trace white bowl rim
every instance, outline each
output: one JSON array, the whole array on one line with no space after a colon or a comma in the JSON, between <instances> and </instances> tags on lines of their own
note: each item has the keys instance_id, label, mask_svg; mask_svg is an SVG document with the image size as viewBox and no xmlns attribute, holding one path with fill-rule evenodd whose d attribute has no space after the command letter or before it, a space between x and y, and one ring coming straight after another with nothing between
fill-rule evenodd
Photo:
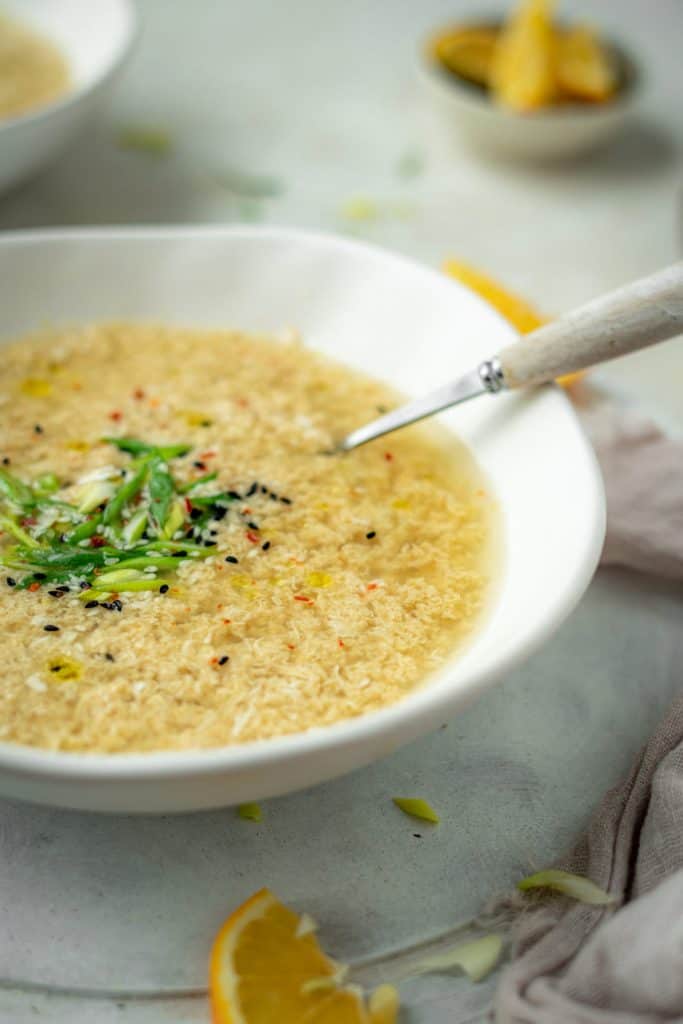
<instances>
[{"instance_id":1,"label":"white bowl rim","mask_svg":"<svg viewBox=\"0 0 683 1024\"><path fill-rule=\"evenodd\" d=\"M140 21L135 0L117 0L126 16L126 30L117 49L113 51L108 60L90 81L68 91L58 98L20 115L0 120L0 135L5 131L31 124L36 124L47 120L54 115L77 105L84 97L100 87L115 75L130 56L140 34Z\"/></svg>"},{"instance_id":2,"label":"white bowl rim","mask_svg":"<svg viewBox=\"0 0 683 1024\"><path fill-rule=\"evenodd\" d=\"M557 124L574 119L588 121L611 114L621 114L632 106L641 84L641 74L640 67L627 49L610 37L600 34L607 45L630 70L633 77L606 103L568 103L552 107L544 107L525 113L519 112L494 103L474 85L461 77L443 70L427 53L427 43L435 36L434 31L422 40L416 56L417 72L427 79L430 84L486 116L506 119L517 124Z\"/></svg>"},{"instance_id":3,"label":"white bowl rim","mask_svg":"<svg viewBox=\"0 0 683 1024\"><path fill-rule=\"evenodd\" d=\"M399 701L387 707L309 731L215 748L110 754L52 751L0 741L0 769L75 781L132 779L138 777L150 780L247 769L333 747L346 747L388 733L411 716L438 718L439 711L448 716L454 693L443 687L440 692L428 685L418 686ZM0 248L18 244L66 241L171 239L217 237L325 243L377 257L448 285L448 278L437 270L382 247L325 232L279 226L188 225L102 226L79 228L32 229L0 233ZM519 665L548 639L578 603L597 566L604 541L605 510L603 482L595 454L576 419L577 433L583 438L586 467L592 480L592 507L586 520L593 523L582 557L574 565L564 590L548 600L522 642L486 670L473 670L471 678L457 690L461 705L487 688L494 681ZM477 295L476 299L501 320L509 331L511 324ZM558 392L557 396L574 416L567 398Z\"/></svg>"}]
</instances>

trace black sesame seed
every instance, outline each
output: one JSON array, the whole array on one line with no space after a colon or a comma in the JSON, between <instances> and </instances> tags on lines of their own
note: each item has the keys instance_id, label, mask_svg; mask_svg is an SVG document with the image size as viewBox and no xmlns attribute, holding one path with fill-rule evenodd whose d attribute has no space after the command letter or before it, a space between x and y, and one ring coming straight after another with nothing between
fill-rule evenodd
<instances>
[{"instance_id":1,"label":"black sesame seed","mask_svg":"<svg viewBox=\"0 0 683 1024\"><path fill-rule=\"evenodd\" d=\"M47 578L47 574L40 572L35 572L32 577L36 580L43 580Z\"/></svg>"},{"instance_id":2,"label":"black sesame seed","mask_svg":"<svg viewBox=\"0 0 683 1024\"><path fill-rule=\"evenodd\" d=\"M35 424L33 429L36 434L41 434L44 432L42 426L39 424Z\"/></svg>"},{"instance_id":3,"label":"black sesame seed","mask_svg":"<svg viewBox=\"0 0 683 1024\"><path fill-rule=\"evenodd\" d=\"M65 585L60 585L56 587L57 590L62 592L63 593L68 593L70 590L69 586Z\"/></svg>"},{"instance_id":4,"label":"black sesame seed","mask_svg":"<svg viewBox=\"0 0 683 1024\"><path fill-rule=\"evenodd\" d=\"M49 632L54 632L59 631L59 627L55 625L51 624L47 624L43 626L43 630Z\"/></svg>"},{"instance_id":5,"label":"black sesame seed","mask_svg":"<svg viewBox=\"0 0 683 1024\"><path fill-rule=\"evenodd\" d=\"M123 604L119 599L115 599L109 604L104 606L111 610L122 611Z\"/></svg>"},{"instance_id":6,"label":"black sesame seed","mask_svg":"<svg viewBox=\"0 0 683 1024\"><path fill-rule=\"evenodd\" d=\"M11 462L10 458L8 457L3 457L2 462L3 466L9 466Z\"/></svg>"},{"instance_id":7,"label":"black sesame seed","mask_svg":"<svg viewBox=\"0 0 683 1024\"><path fill-rule=\"evenodd\" d=\"M84 608L89 609L99 606L99 602L96 600L93 600L86 602Z\"/></svg>"},{"instance_id":8,"label":"black sesame seed","mask_svg":"<svg viewBox=\"0 0 683 1024\"><path fill-rule=\"evenodd\" d=\"M212 425L212 421L210 420L202 420L199 424L203 427L208 427Z\"/></svg>"},{"instance_id":9,"label":"black sesame seed","mask_svg":"<svg viewBox=\"0 0 683 1024\"><path fill-rule=\"evenodd\" d=\"M268 492L268 488L262 485L260 489L262 494L267 494Z\"/></svg>"},{"instance_id":10,"label":"black sesame seed","mask_svg":"<svg viewBox=\"0 0 683 1024\"><path fill-rule=\"evenodd\" d=\"M246 493L245 497L250 497L254 495L258 490L259 486L258 482L254 482L250 487Z\"/></svg>"},{"instance_id":11,"label":"black sesame seed","mask_svg":"<svg viewBox=\"0 0 683 1024\"><path fill-rule=\"evenodd\" d=\"M248 521L247 526L251 529L257 531L259 530L259 526L255 523L252 521Z\"/></svg>"},{"instance_id":12,"label":"black sesame seed","mask_svg":"<svg viewBox=\"0 0 683 1024\"><path fill-rule=\"evenodd\" d=\"M50 671L53 672L58 672L62 670L63 666L58 664L50 667Z\"/></svg>"},{"instance_id":13,"label":"black sesame seed","mask_svg":"<svg viewBox=\"0 0 683 1024\"><path fill-rule=\"evenodd\" d=\"M160 594L164 594L168 592L169 588L169 585L165 584L164 584L160 587L159 592Z\"/></svg>"},{"instance_id":14,"label":"black sesame seed","mask_svg":"<svg viewBox=\"0 0 683 1024\"><path fill-rule=\"evenodd\" d=\"M193 507L190 512L190 516L191 520L195 520L201 517L202 513L201 508Z\"/></svg>"},{"instance_id":15,"label":"black sesame seed","mask_svg":"<svg viewBox=\"0 0 683 1024\"><path fill-rule=\"evenodd\" d=\"M267 541L261 545L262 549L262 550L266 551L270 548L271 544L271 541Z\"/></svg>"},{"instance_id":16,"label":"black sesame seed","mask_svg":"<svg viewBox=\"0 0 683 1024\"><path fill-rule=\"evenodd\" d=\"M217 542L215 541L204 540L203 545L205 547L212 547L217 545Z\"/></svg>"},{"instance_id":17,"label":"black sesame seed","mask_svg":"<svg viewBox=\"0 0 683 1024\"><path fill-rule=\"evenodd\" d=\"M220 506L214 505L216 506L212 506L212 518L217 521L224 519L227 514L227 508Z\"/></svg>"},{"instance_id":18,"label":"black sesame seed","mask_svg":"<svg viewBox=\"0 0 683 1024\"><path fill-rule=\"evenodd\" d=\"M367 539L372 539L376 537L376 531L372 530L365 534Z\"/></svg>"},{"instance_id":19,"label":"black sesame seed","mask_svg":"<svg viewBox=\"0 0 683 1024\"><path fill-rule=\"evenodd\" d=\"M412 835L416 838L422 838L422 835L417 833L415 833Z\"/></svg>"},{"instance_id":20,"label":"black sesame seed","mask_svg":"<svg viewBox=\"0 0 683 1024\"><path fill-rule=\"evenodd\" d=\"M280 502L286 505L290 505L292 504L292 500L290 498L283 496L279 498Z\"/></svg>"},{"instance_id":21,"label":"black sesame seed","mask_svg":"<svg viewBox=\"0 0 683 1024\"><path fill-rule=\"evenodd\" d=\"M377 405L376 408L377 412L381 414L384 414L388 412L388 408L384 405Z\"/></svg>"},{"instance_id":22,"label":"black sesame seed","mask_svg":"<svg viewBox=\"0 0 683 1024\"><path fill-rule=\"evenodd\" d=\"M225 557L225 562L228 563L235 564L239 564L239 561L237 557L230 555Z\"/></svg>"},{"instance_id":23,"label":"black sesame seed","mask_svg":"<svg viewBox=\"0 0 683 1024\"><path fill-rule=\"evenodd\" d=\"M181 558L187 556L187 551L185 550L180 550L178 551L173 553L171 557Z\"/></svg>"},{"instance_id":24,"label":"black sesame seed","mask_svg":"<svg viewBox=\"0 0 683 1024\"><path fill-rule=\"evenodd\" d=\"M209 534L212 536L216 536L218 534L218 530L212 528L212 529L209 530Z\"/></svg>"},{"instance_id":25,"label":"black sesame seed","mask_svg":"<svg viewBox=\"0 0 683 1024\"><path fill-rule=\"evenodd\" d=\"M193 461L193 466L198 469L202 470L206 469L206 463L201 460L197 460Z\"/></svg>"},{"instance_id":26,"label":"black sesame seed","mask_svg":"<svg viewBox=\"0 0 683 1024\"><path fill-rule=\"evenodd\" d=\"M218 664L222 666L222 665L226 664L229 660L229 656L225 655L219 659Z\"/></svg>"},{"instance_id":27,"label":"black sesame seed","mask_svg":"<svg viewBox=\"0 0 683 1024\"><path fill-rule=\"evenodd\" d=\"M85 580L81 580L79 584L80 589L82 590L86 590L91 589L91 584Z\"/></svg>"},{"instance_id":28,"label":"black sesame seed","mask_svg":"<svg viewBox=\"0 0 683 1024\"><path fill-rule=\"evenodd\" d=\"M53 590L49 590L48 593L51 596L55 598L60 598L64 596L64 592L58 588Z\"/></svg>"},{"instance_id":29,"label":"black sesame seed","mask_svg":"<svg viewBox=\"0 0 683 1024\"><path fill-rule=\"evenodd\" d=\"M11 587L15 587L16 585L16 580L10 576L6 577L6 582L7 586Z\"/></svg>"},{"instance_id":30,"label":"black sesame seed","mask_svg":"<svg viewBox=\"0 0 683 1024\"><path fill-rule=\"evenodd\" d=\"M105 659L109 662L114 662L115 660L114 656L111 653L107 652L105 654Z\"/></svg>"},{"instance_id":31,"label":"black sesame seed","mask_svg":"<svg viewBox=\"0 0 683 1024\"><path fill-rule=\"evenodd\" d=\"M275 492L271 492L269 496L272 501L276 501L278 500L278 496Z\"/></svg>"},{"instance_id":32,"label":"black sesame seed","mask_svg":"<svg viewBox=\"0 0 683 1024\"><path fill-rule=\"evenodd\" d=\"M227 492L229 497L234 500L241 500L241 496L238 492L234 490L231 490Z\"/></svg>"}]
</instances>

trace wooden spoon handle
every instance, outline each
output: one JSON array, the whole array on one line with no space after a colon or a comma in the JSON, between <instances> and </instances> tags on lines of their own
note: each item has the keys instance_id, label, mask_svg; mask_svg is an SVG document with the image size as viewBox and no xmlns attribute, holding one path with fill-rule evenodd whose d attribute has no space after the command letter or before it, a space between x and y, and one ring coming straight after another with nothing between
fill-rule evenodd
<instances>
[{"instance_id":1,"label":"wooden spoon handle","mask_svg":"<svg viewBox=\"0 0 683 1024\"><path fill-rule=\"evenodd\" d=\"M601 297L534 331L501 351L498 355L506 386L513 388L542 383L660 342L683 332L683 261L673 265Z\"/></svg>"}]
</instances>

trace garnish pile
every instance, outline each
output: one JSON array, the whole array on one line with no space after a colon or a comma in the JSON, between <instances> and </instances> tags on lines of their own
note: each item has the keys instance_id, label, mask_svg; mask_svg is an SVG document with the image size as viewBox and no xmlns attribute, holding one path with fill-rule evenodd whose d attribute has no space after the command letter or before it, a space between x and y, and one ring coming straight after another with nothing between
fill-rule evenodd
<instances>
[{"instance_id":1,"label":"garnish pile","mask_svg":"<svg viewBox=\"0 0 683 1024\"><path fill-rule=\"evenodd\" d=\"M0 564L12 574L5 577L8 586L35 591L44 588L55 599L75 590L87 607L102 606L121 611L120 593L151 590L164 594L169 590L169 582L182 560L202 559L214 553L216 543L211 524L224 518L229 505L241 497L234 491L207 492L206 486L218 475L210 472L182 485L175 479L169 463L188 454L190 445L154 446L128 436L103 439L132 458L125 469L107 467L94 473L78 488L75 503L60 498L60 481L53 473L42 475L28 485L5 468L0 468L0 531L13 537L17 543L0 551Z\"/></svg>"}]
</instances>

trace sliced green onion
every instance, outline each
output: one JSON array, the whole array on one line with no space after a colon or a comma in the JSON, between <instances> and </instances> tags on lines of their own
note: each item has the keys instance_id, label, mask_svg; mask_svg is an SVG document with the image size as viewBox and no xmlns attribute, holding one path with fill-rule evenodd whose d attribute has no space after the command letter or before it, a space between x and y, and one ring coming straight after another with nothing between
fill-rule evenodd
<instances>
[{"instance_id":1,"label":"sliced green onion","mask_svg":"<svg viewBox=\"0 0 683 1024\"><path fill-rule=\"evenodd\" d=\"M238 806L237 811L238 816L243 819L255 822L260 822L262 819L262 810L259 804L254 802L247 802Z\"/></svg>"},{"instance_id":2,"label":"sliced green onion","mask_svg":"<svg viewBox=\"0 0 683 1024\"><path fill-rule=\"evenodd\" d=\"M217 472L212 472L198 478L183 485L178 488L179 493L183 494L187 494L189 493L202 484L209 482L217 478L218 474Z\"/></svg>"},{"instance_id":3,"label":"sliced green onion","mask_svg":"<svg viewBox=\"0 0 683 1024\"><path fill-rule=\"evenodd\" d=\"M67 544L76 545L81 541L87 539L96 533L98 527L102 521L102 514L100 513L87 520L70 532L65 539Z\"/></svg>"},{"instance_id":4,"label":"sliced green onion","mask_svg":"<svg viewBox=\"0 0 683 1024\"><path fill-rule=\"evenodd\" d=\"M157 590L166 585L163 579L147 578L146 577L116 583L113 588L114 592L132 592L152 590ZM100 582L100 578L96 578L91 585L91 590L99 591L103 590L112 589L112 583Z\"/></svg>"},{"instance_id":5,"label":"sliced green onion","mask_svg":"<svg viewBox=\"0 0 683 1024\"><path fill-rule=\"evenodd\" d=\"M4 469L0 469L0 494L6 497L15 504L20 506L31 505L35 499L32 490L20 480Z\"/></svg>"},{"instance_id":6,"label":"sliced green onion","mask_svg":"<svg viewBox=\"0 0 683 1024\"><path fill-rule=\"evenodd\" d=\"M97 584L100 588L102 584L107 584L107 589L116 589L116 584L128 581L145 578L139 570L132 568L123 568L112 570L99 575L93 585Z\"/></svg>"},{"instance_id":7,"label":"sliced green onion","mask_svg":"<svg viewBox=\"0 0 683 1024\"><path fill-rule=\"evenodd\" d=\"M185 520L185 507L184 502L176 500L172 505L165 525L162 531L162 536L167 539L171 539L174 535L182 526Z\"/></svg>"},{"instance_id":8,"label":"sliced green onion","mask_svg":"<svg viewBox=\"0 0 683 1024\"><path fill-rule=\"evenodd\" d=\"M522 891L529 891L539 888L547 888L561 893L580 902L593 905L609 905L616 902L616 898L585 877L558 869L547 869L531 875L517 883L517 888Z\"/></svg>"},{"instance_id":9,"label":"sliced green onion","mask_svg":"<svg viewBox=\"0 0 683 1024\"><path fill-rule=\"evenodd\" d=\"M122 537L125 543L131 545L140 539L145 531L148 521L148 514L146 509L142 508L134 514L124 527L122 531Z\"/></svg>"},{"instance_id":10,"label":"sliced green onion","mask_svg":"<svg viewBox=\"0 0 683 1024\"><path fill-rule=\"evenodd\" d=\"M78 511L82 514L86 515L111 498L114 492L114 486L110 481L104 480L94 480L84 485L79 494L79 498Z\"/></svg>"},{"instance_id":11,"label":"sliced green onion","mask_svg":"<svg viewBox=\"0 0 683 1024\"><path fill-rule=\"evenodd\" d=\"M497 934L492 934L460 944L442 953L427 957L417 963L410 971L410 975L443 972L458 967L475 983L483 980L495 967L499 961L503 950L503 938Z\"/></svg>"},{"instance_id":12,"label":"sliced green onion","mask_svg":"<svg viewBox=\"0 0 683 1024\"><path fill-rule=\"evenodd\" d=\"M426 800L418 798L393 797L393 803L406 814L419 819L434 823L439 823L440 819L438 815Z\"/></svg>"},{"instance_id":13,"label":"sliced green onion","mask_svg":"<svg viewBox=\"0 0 683 1024\"><path fill-rule=\"evenodd\" d=\"M111 498L106 507L103 514L103 524L112 525L117 523L125 506L135 498L144 485L149 471L149 466L145 462L120 488Z\"/></svg>"},{"instance_id":14,"label":"sliced green onion","mask_svg":"<svg viewBox=\"0 0 683 1024\"><path fill-rule=\"evenodd\" d=\"M192 445L182 444L155 446L134 438L105 436L102 440L113 445L122 451L132 455L155 455L164 460L180 457L187 454L191 449Z\"/></svg>"},{"instance_id":15,"label":"sliced green onion","mask_svg":"<svg viewBox=\"0 0 683 1024\"><path fill-rule=\"evenodd\" d=\"M151 567L155 567L159 570L164 570L177 569L179 562L183 560L175 557L153 556L149 556L141 555L135 558L135 548L131 553L133 557L127 557L128 552L121 552L122 557L120 563L121 568L130 569L143 569Z\"/></svg>"},{"instance_id":16,"label":"sliced green onion","mask_svg":"<svg viewBox=\"0 0 683 1024\"><path fill-rule=\"evenodd\" d=\"M150 519L157 532L162 534L168 518L175 490L173 480L167 465L160 457L156 456L151 462L148 486L150 498Z\"/></svg>"},{"instance_id":17,"label":"sliced green onion","mask_svg":"<svg viewBox=\"0 0 683 1024\"><path fill-rule=\"evenodd\" d=\"M217 504L228 505L238 499L226 492L218 492L213 494L192 497L191 501L194 506L205 507Z\"/></svg>"},{"instance_id":18,"label":"sliced green onion","mask_svg":"<svg viewBox=\"0 0 683 1024\"><path fill-rule=\"evenodd\" d=\"M124 149L133 150L157 157L168 156L173 148L173 140L169 132L164 128L139 125L129 125L120 130L118 136L118 145Z\"/></svg>"},{"instance_id":19,"label":"sliced green onion","mask_svg":"<svg viewBox=\"0 0 683 1024\"><path fill-rule=\"evenodd\" d=\"M57 476L53 473L45 473L38 477L33 484L33 492L39 497L45 497L59 490L60 484Z\"/></svg>"},{"instance_id":20,"label":"sliced green onion","mask_svg":"<svg viewBox=\"0 0 683 1024\"><path fill-rule=\"evenodd\" d=\"M42 546L15 522L7 517L0 517L0 529L11 534L27 548L32 549L37 549Z\"/></svg>"}]
</instances>

